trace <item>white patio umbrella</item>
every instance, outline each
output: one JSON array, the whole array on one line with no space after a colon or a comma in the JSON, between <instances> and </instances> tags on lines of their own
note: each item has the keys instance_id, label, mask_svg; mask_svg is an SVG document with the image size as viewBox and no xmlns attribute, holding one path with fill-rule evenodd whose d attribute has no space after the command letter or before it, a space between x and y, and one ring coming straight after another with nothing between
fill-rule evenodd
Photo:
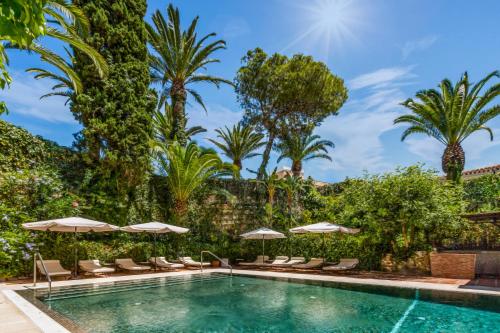
<instances>
[{"instance_id":1,"label":"white patio umbrella","mask_svg":"<svg viewBox=\"0 0 500 333\"><path fill-rule=\"evenodd\" d=\"M154 249L155 267L156 271L156 256L157 258L156 251L156 242L157 234L162 234L172 232L180 234L185 233L189 231L189 229L185 228L153 221L153 222L131 225L120 228L123 231L134 233L139 233L143 232L150 233L154 234Z\"/></svg>"},{"instance_id":2,"label":"white patio umbrella","mask_svg":"<svg viewBox=\"0 0 500 333\"><path fill-rule=\"evenodd\" d=\"M262 241L262 254L264 257L265 249L265 242L263 242L267 239L273 239L286 238L286 236L282 233L272 230L268 228L259 228L259 229L245 233L239 236L245 239L261 239Z\"/></svg>"},{"instance_id":3,"label":"white patio umbrella","mask_svg":"<svg viewBox=\"0 0 500 333\"><path fill-rule=\"evenodd\" d=\"M61 232L70 232L74 233L74 240L75 244L74 251L75 260L74 265L74 275L77 276L77 271L78 267L77 262L77 254L76 239L77 233L84 233L92 231L95 232L109 232L119 230L119 227L103 222L96 221L80 217L70 217L66 218L26 223L22 224L23 228L30 230Z\"/></svg>"},{"instance_id":4,"label":"white patio umbrella","mask_svg":"<svg viewBox=\"0 0 500 333\"><path fill-rule=\"evenodd\" d=\"M354 234L358 233L361 229L350 228L328 222L322 222L318 223L304 226L301 226L290 229L290 232L299 234L310 233L318 233L323 234L323 260L325 260L326 251L325 240L324 234L329 233L337 232L349 234Z\"/></svg>"}]
</instances>

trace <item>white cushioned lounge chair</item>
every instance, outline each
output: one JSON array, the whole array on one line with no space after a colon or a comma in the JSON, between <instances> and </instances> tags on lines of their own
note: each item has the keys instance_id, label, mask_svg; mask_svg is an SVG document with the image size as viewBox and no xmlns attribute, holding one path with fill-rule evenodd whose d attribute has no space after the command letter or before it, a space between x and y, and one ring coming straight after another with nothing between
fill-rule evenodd
<instances>
[{"instance_id":1,"label":"white cushioned lounge chair","mask_svg":"<svg viewBox=\"0 0 500 333\"><path fill-rule=\"evenodd\" d=\"M81 270L87 273L96 274L104 274L111 273L115 272L115 269L110 267L105 267L100 264L99 260L79 260L78 264Z\"/></svg>"},{"instance_id":2,"label":"white cushioned lounge chair","mask_svg":"<svg viewBox=\"0 0 500 333\"><path fill-rule=\"evenodd\" d=\"M264 256L260 255L258 256L257 256L256 260L252 262L241 262L237 265L248 266L256 266L264 264L268 259L269 261L269 256Z\"/></svg>"},{"instance_id":3,"label":"white cushioned lounge chair","mask_svg":"<svg viewBox=\"0 0 500 333\"><path fill-rule=\"evenodd\" d=\"M292 268L304 269L308 269L319 268L323 266L324 260L323 258L311 258L309 262L305 263L292 265Z\"/></svg>"},{"instance_id":4,"label":"white cushioned lounge chair","mask_svg":"<svg viewBox=\"0 0 500 333\"><path fill-rule=\"evenodd\" d=\"M275 264L272 266L281 267L291 267L294 265L301 264L305 262L305 258L303 257L290 257L292 258L288 261L284 263L280 264L281 263Z\"/></svg>"},{"instance_id":5,"label":"white cushioned lounge chair","mask_svg":"<svg viewBox=\"0 0 500 333\"><path fill-rule=\"evenodd\" d=\"M202 267L206 267L211 266L211 263L206 262L200 263L202 262L195 261L190 257L179 257L179 259L181 262L183 264L188 267L196 267L198 268Z\"/></svg>"},{"instance_id":6,"label":"white cushioned lounge chair","mask_svg":"<svg viewBox=\"0 0 500 333\"><path fill-rule=\"evenodd\" d=\"M163 269L178 269L186 267L184 265L184 264L177 263L173 263L169 262L164 258L166 257L156 257L156 264L158 268ZM151 257L149 260L149 262L153 265L155 265L155 257Z\"/></svg>"},{"instance_id":7,"label":"white cushioned lounge chair","mask_svg":"<svg viewBox=\"0 0 500 333\"><path fill-rule=\"evenodd\" d=\"M325 271L338 271L349 270L354 268L359 264L359 260L355 258L342 258L344 259L340 259L339 263L335 265L331 265L323 267L324 272Z\"/></svg>"},{"instance_id":8,"label":"white cushioned lounge chair","mask_svg":"<svg viewBox=\"0 0 500 333\"><path fill-rule=\"evenodd\" d=\"M276 256L274 260L270 263L265 263L260 266L274 266L281 265L285 263L289 260L289 257L287 256Z\"/></svg>"},{"instance_id":9,"label":"white cushioned lounge chair","mask_svg":"<svg viewBox=\"0 0 500 333\"><path fill-rule=\"evenodd\" d=\"M128 258L123 258L125 259L116 259L115 262L116 266L121 269L129 271L144 271L152 269L148 266L139 265L135 263L132 259Z\"/></svg>"},{"instance_id":10,"label":"white cushioned lounge chair","mask_svg":"<svg viewBox=\"0 0 500 333\"><path fill-rule=\"evenodd\" d=\"M46 273L45 271L41 262L41 261L37 260L36 265L37 263L37 267L41 274L45 275L49 275L50 277L65 276L71 276L71 271L64 269L61 265L59 260L43 260L43 263L47 271Z\"/></svg>"}]
</instances>

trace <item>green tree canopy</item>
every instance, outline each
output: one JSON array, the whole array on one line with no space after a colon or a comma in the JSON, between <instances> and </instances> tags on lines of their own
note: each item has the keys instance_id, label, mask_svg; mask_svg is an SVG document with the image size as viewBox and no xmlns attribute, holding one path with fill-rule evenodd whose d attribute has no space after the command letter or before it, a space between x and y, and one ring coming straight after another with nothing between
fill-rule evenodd
<instances>
[{"instance_id":1,"label":"green tree canopy","mask_svg":"<svg viewBox=\"0 0 500 333\"><path fill-rule=\"evenodd\" d=\"M290 58L279 54L268 56L262 49L258 48L248 52L243 59L243 66L239 69L235 79L238 100L245 112L244 121L256 126L258 130L267 134L267 142L261 165L258 172L258 178L262 178L269 160L269 156L275 139L281 137L286 133L293 131L301 133L309 133L327 117L336 114L347 98L347 90L342 79L334 75L323 62L314 61L313 57L297 54Z\"/></svg>"}]
</instances>

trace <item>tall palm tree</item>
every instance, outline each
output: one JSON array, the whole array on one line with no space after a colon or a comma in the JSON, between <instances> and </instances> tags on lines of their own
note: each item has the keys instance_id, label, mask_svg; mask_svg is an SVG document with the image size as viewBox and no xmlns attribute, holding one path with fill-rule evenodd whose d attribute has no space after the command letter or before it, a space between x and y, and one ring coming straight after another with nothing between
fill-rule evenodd
<instances>
[{"instance_id":1,"label":"tall palm tree","mask_svg":"<svg viewBox=\"0 0 500 333\"><path fill-rule=\"evenodd\" d=\"M219 62L218 59L210 58L215 51L225 48L225 41L217 40L206 45L203 44L211 37L215 36L214 32L199 39L196 32L198 17L193 20L187 30L181 31L179 10L171 4L167 7L168 22L158 9L152 16L153 25L146 24L149 42L154 52L150 57L151 79L153 83L162 85L162 94L170 97L173 109L174 127L171 139L175 136L182 145L186 145L187 139L184 131L186 122L185 109L188 93L206 110L202 97L198 92L189 87L194 83L210 83L219 87L220 83L232 84L229 80L198 72L205 69L208 64Z\"/></svg>"},{"instance_id":2,"label":"tall palm tree","mask_svg":"<svg viewBox=\"0 0 500 333\"><path fill-rule=\"evenodd\" d=\"M171 142L175 141L175 135L173 140L171 139L172 135L173 127L173 110L171 106L167 101L161 101L157 110L153 113L153 117L152 121L153 127L155 134L155 140L163 142ZM195 135L205 132L207 130L200 126L194 126L185 129L186 138L189 140ZM161 104L165 105L164 106L164 112L161 111Z\"/></svg>"},{"instance_id":3,"label":"tall palm tree","mask_svg":"<svg viewBox=\"0 0 500 333\"><path fill-rule=\"evenodd\" d=\"M255 132L253 127L249 125L243 125L239 123L230 129L226 125L225 129L216 129L217 135L223 141L219 142L213 139L209 139L209 141L216 145L219 149L223 150L223 154L232 160L234 165L238 168L238 177L240 171L242 168L242 161L259 155L261 154L254 152L265 144L262 140L265 135Z\"/></svg>"},{"instance_id":4,"label":"tall palm tree","mask_svg":"<svg viewBox=\"0 0 500 333\"><path fill-rule=\"evenodd\" d=\"M193 141L186 146L182 146L177 141L170 144L162 143L157 143L157 159L159 167L166 175L166 180L169 191L173 198L173 213L174 217L178 222L182 223L187 212L189 202L193 195L206 185L207 180L229 174L232 172L213 150L206 150L199 148Z\"/></svg>"},{"instance_id":5,"label":"tall palm tree","mask_svg":"<svg viewBox=\"0 0 500 333\"><path fill-rule=\"evenodd\" d=\"M444 79L439 86L440 90L432 89L419 91L416 95L418 102L410 98L401 104L413 113L398 117L393 123L406 123L410 125L402 134L401 141L405 140L410 135L416 133L422 133L434 138L446 146L442 158L442 168L449 180L459 182L465 163L465 154L461 144L468 136L477 131L484 130L488 132L493 141L493 133L491 129L485 126L487 122L500 114L500 105L487 106L500 94L500 83L496 83L487 89L483 95L479 95L481 91L488 81L495 77L500 78L500 71L493 71L472 87L466 71L454 86L449 79Z\"/></svg>"},{"instance_id":6,"label":"tall palm tree","mask_svg":"<svg viewBox=\"0 0 500 333\"><path fill-rule=\"evenodd\" d=\"M311 134L299 135L291 134L284 137L276 144L275 149L281 153L277 161L278 163L282 160L286 158L290 159L292 161L292 165L291 169L294 176L299 177L301 176L302 168L302 162L308 160L321 158L332 161L331 157L328 154L328 147L333 149L334 145L330 140L320 140L320 136Z\"/></svg>"},{"instance_id":7,"label":"tall palm tree","mask_svg":"<svg viewBox=\"0 0 500 333\"><path fill-rule=\"evenodd\" d=\"M25 49L39 54L43 60L55 66L65 74L72 82L73 89L78 85L77 78L70 65L59 56L42 45L41 42L45 36L54 38L70 45L76 50L85 54L92 60L100 76L105 77L108 71L108 66L103 56L96 50L85 42L85 38L89 32L89 22L83 11L77 6L66 0L47 0L43 8L47 21L53 24L53 26L45 25L45 34L36 38L27 48L19 45L8 44L7 47L14 48Z\"/></svg>"}]
</instances>

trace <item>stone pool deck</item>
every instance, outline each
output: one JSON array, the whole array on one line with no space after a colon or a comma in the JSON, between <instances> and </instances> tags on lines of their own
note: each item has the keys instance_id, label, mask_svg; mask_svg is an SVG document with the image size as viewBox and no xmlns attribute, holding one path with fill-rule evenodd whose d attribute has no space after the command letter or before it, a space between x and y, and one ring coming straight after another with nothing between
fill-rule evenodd
<instances>
[{"instance_id":1,"label":"stone pool deck","mask_svg":"<svg viewBox=\"0 0 500 333\"><path fill-rule=\"evenodd\" d=\"M490 286L482 286L479 280L468 280L435 278L424 276L405 276L376 272L361 272L345 274L321 274L317 271L299 271L234 269L234 274L266 277L318 281L327 281L356 284L364 284L376 286L386 286L419 289L447 291L472 294L486 294L500 297L500 288L498 288L498 281L487 279ZM28 280L0 283L0 321L2 325L0 329L1 333L27 332L43 332L58 333L69 332L46 315L14 292L16 290L22 290L33 285ZM193 274L201 274L199 270L184 270L175 272L165 272L138 274L114 274L108 277L88 278L73 280L59 280L52 283L53 287L71 286L84 284L109 282L129 280L139 280L148 278L174 276ZM206 269L205 272L229 272L229 269ZM47 288L47 282L39 282L36 288Z\"/></svg>"}]
</instances>

